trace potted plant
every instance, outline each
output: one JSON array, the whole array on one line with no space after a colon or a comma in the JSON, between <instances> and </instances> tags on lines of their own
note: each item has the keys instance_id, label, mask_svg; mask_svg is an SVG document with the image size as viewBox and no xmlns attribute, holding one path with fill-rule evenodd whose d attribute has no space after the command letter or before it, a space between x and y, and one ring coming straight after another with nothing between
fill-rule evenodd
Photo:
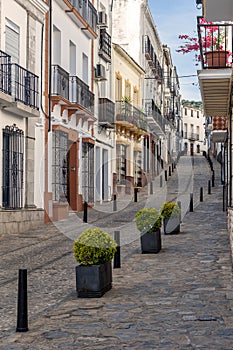
<instances>
[{"instance_id":1,"label":"potted plant","mask_svg":"<svg viewBox=\"0 0 233 350\"><path fill-rule=\"evenodd\" d=\"M143 208L136 213L134 221L136 222L137 229L141 232L140 240L141 244L141 253L158 253L161 249L161 233L162 219L159 213L159 211L154 208Z\"/></svg>"},{"instance_id":2,"label":"potted plant","mask_svg":"<svg viewBox=\"0 0 233 350\"><path fill-rule=\"evenodd\" d=\"M212 22L208 22L203 18L198 18L199 37L192 37L188 35L179 35L179 39L184 40L184 44L179 47L176 51L184 54L192 52L202 52L205 58L205 65L209 68L224 67L228 66L231 62L231 54L227 48L227 26L223 24L217 24ZM201 61L201 57L199 53L195 54L195 59L197 62Z\"/></svg>"},{"instance_id":3,"label":"potted plant","mask_svg":"<svg viewBox=\"0 0 233 350\"><path fill-rule=\"evenodd\" d=\"M165 234L176 234L180 232L180 224L181 214L181 210L178 204L172 201L171 202L165 201L167 202L164 202L160 209L161 215L163 219L164 233Z\"/></svg>"},{"instance_id":4,"label":"potted plant","mask_svg":"<svg viewBox=\"0 0 233 350\"><path fill-rule=\"evenodd\" d=\"M97 229L88 229L81 234L74 243L74 256L79 264L76 268L76 288L78 297L101 297L106 292L112 288L112 266L111 262L116 251L117 244L108 233L100 229L96 228Z\"/></svg>"}]
</instances>

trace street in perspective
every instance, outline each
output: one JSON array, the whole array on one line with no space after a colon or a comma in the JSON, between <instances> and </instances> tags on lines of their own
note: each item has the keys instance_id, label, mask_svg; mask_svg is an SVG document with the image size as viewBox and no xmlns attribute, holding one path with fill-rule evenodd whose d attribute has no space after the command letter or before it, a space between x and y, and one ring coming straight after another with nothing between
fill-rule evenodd
<instances>
[{"instance_id":1,"label":"street in perspective","mask_svg":"<svg viewBox=\"0 0 233 350\"><path fill-rule=\"evenodd\" d=\"M233 143L232 96L233 8L231 0L81 0L0 0L0 294L0 350L145 350L233 350Z\"/></svg>"},{"instance_id":2,"label":"street in perspective","mask_svg":"<svg viewBox=\"0 0 233 350\"><path fill-rule=\"evenodd\" d=\"M138 192L138 202L131 201L126 208L106 216L103 221L102 212L88 213L92 225L120 230L121 243L121 267L113 270L113 287L101 298L77 298L75 287L75 261L73 255L73 240L68 235L78 233L80 219L76 217L76 225L74 220L65 219L60 226L49 224L19 235L1 235L1 321L1 349L126 349L232 349L232 311L233 303L232 280L232 264L230 254L229 238L226 226L226 214L223 210L222 189L219 164L213 163L216 174L215 183L208 194L208 182L211 177L211 170L205 157L199 156L192 158L183 155L179 161L175 170L164 185L152 194ZM162 235L162 250L157 254L141 254L139 235L132 220L136 211L146 205L147 200L153 199L155 206L160 204L161 192L166 192L168 200L181 199L181 207L186 205L185 195L189 197L192 190L194 197L193 213L187 206L182 216L181 233L174 235ZM17 268L28 268L28 295L29 331L24 333L16 333L17 275ZM187 170L190 174L187 190L179 192L178 172L182 168ZM203 188L203 202L200 202L200 188ZM89 226L87 222L81 225Z\"/></svg>"}]
</instances>

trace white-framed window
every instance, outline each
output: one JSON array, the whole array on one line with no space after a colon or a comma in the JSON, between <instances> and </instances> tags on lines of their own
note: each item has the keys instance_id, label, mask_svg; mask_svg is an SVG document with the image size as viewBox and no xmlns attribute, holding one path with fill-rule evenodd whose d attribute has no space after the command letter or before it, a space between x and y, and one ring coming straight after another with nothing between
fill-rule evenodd
<instances>
[{"instance_id":1,"label":"white-framed window","mask_svg":"<svg viewBox=\"0 0 233 350\"><path fill-rule=\"evenodd\" d=\"M83 62L83 68L82 66L83 70L82 68L83 81L88 85L88 56L83 53L82 64Z\"/></svg>"},{"instance_id":2,"label":"white-framed window","mask_svg":"<svg viewBox=\"0 0 233 350\"><path fill-rule=\"evenodd\" d=\"M11 56L11 62L14 63L19 63L20 43L19 45L20 39L20 30L19 26L14 23L7 18L5 20L5 52Z\"/></svg>"}]
</instances>

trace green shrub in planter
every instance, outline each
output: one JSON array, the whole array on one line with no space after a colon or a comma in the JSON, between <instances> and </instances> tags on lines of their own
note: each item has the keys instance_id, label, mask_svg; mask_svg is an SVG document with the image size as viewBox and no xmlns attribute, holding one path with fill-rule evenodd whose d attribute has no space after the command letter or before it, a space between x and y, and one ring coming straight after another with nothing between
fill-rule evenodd
<instances>
[{"instance_id":1,"label":"green shrub in planter","mask_svg":"<svg viewBox=\"0 0 233 350\"><path fill-rule=\"evenodd\" d=\"M154 208L145 208L141 209L136 213L134 221L135 221L138 230L142 233L151 233L161 228L162 224L162 218L159 212L159 211Z\"/></svg>"},{"instance_id":2,"label":"green shrub in planter","mask_svg":"<svg viewBox=\"0 0 233 350\"><path fill-rule=\"evenodd\" d=\"M164 202L160 209L161 215L164 218L176 217L180 217L181 213L180 207L179 207L177 203L173 202Z\"/></svg>"},{"instance_id":3,"label":"green shrub in planter","mask_svg":"<svg viewBox=\"0 0 233 350\"><path fill-rule=\"evenodd\" d=\"M173 202L164 202L160 209L161 213L161 215L163 218L164 234L175 234L180 233L181 210L177 203Z\"/></svg>"},{"instance_id":4,"label":"green shrub in planter","mask_svg":"<svg viewBox=\"0 0 233 350\"><path fill-rule=\"evenodd\" d=\"M106 232L100 229L96 228L97 229L88 229L81 234L77 239L74 244L74 255L77 261L81 265L96 265L103 264L112 260L116 251L117 244L113 238Z\"/></svg>"}]
</instances>

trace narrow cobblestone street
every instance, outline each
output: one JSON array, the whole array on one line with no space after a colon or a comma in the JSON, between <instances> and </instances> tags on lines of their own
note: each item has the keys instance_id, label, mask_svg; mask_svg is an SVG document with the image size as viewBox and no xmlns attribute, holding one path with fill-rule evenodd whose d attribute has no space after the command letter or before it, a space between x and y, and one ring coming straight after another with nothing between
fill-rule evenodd
<instances>
[{"instance_id":1,"label":"narrow cobblestone street","mask_svg":"<svg viewBox=\"0 0 233 350\"><path fill-rule=\"evenodd\" d=\"M0 284L0 328L0 350L9 350L98 349L104 350L111 349L159 349L180 349L233 350L233 300L232 267L226 215L222 208L222 189L219 164L214 162L216 180L211 194L206 193L208 182L211 178L211 172L205 157L195 156L193 165L191 157L181 157L177 167L168 180L160 187L160 177L156 178L153 184L153 194L145 190L138 194L139 200L135 204L131 198L122 200L117 205L126 207L116 212L104 205L88 212L88 224L83 224L81 215L71 214L69 219L55 225L51 224L22 234L1 235L0 253L1 257ZM121 230L122 268L113 270L113 288L100 299L82 299L76 297L75 286L75 261L72 250L73 239L89 225L103 227L112 233L116 230ZM181 233L177 235L162 235L162 251L158 254L142 255L140 251L139 235L132 220L137 210L144 206L160 207L164 200L175 198L181 201L182 211ZM28 290L29 332L16 334L17 275L20 268L28 268ZM190 193L194 194L194 212L189 212ZM199 201L200 186L204 188L204 203Z\"/></svg>"}]
</instances>

